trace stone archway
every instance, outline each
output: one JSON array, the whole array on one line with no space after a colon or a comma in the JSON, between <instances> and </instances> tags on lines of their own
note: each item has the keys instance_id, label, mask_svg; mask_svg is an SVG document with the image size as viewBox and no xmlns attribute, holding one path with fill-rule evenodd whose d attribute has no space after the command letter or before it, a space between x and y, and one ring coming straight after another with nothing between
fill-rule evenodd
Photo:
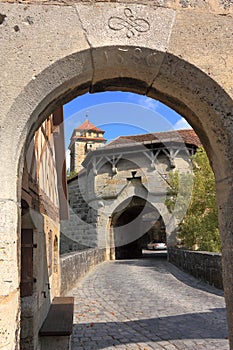
<instances>
[{"instance_id":1,"label":"stone archway","mask_svg":"<svg viewBox=\"0 0 233 350\"><path fill-rule=\"evenodd\" d=\"M161 218L159 211L150 203L145 198L136 196L131 196L125 200L119 205L116 207L111 217L111 225L110 229L113 237L115 252L115 258L120 259L137 258L142 256L142 251L144 242L148 243L154 239L154 237L150 237L153 233L156 223L158 223Z\"/></svg>"},{"instance_id":2,"label":"stone archway","mask_svg":"<svg viewBox=\"0 0 233 350\"><path fill-rule=\"evenodd\" d=\"M57 107L82 93L112 90L119 90L135 92L156 98L173 108L184 116L197 132L207 152L214 171L216 180L220 230L223 246L223 273L230 341L233 348L233 224L231 217L233 202L233 117L232 62L233 42L231 36L233 25L231 11L218 5L185 10L168 4L168 8L156 6L122 3L109 3L83 4L79 2L70 6L1 3L1 27L3 31L3 41L2 50L4 57L1 66L2 73L1 97L1 134L0 175L2 185L0 189L2 223L1 230L1 243L3 247L3 256L1 281L1 314L5 315L1 321L1 346L12 350L18 342L19 314L19 275L20 267L18 250L20 210L19 206L24 149L35 131L45 118ZM135 32L132 26L120 28L115 19L129 17L134 20L139 18L141 25ZM219 11L230 16L218 16Z\"/></svg>"},{"instance_id":3,"label":"stone archway","mask_svg":"<svg viewBox=\"0 0 233 350\"><path fill-rule=\"evenodd\" d=\"M177 242L176 232L177 224L175 217L168 210L164 202L165 200L166 193L154 194L149 192L147 188L141 183L141 178L134 177L133 181L129 181L116 197L109 200L105 199L105 205L100 208L99 211L98 230L100 235L102 234L105 238L104 243L104 247L106 243L106 233L107 235L107 241L110 248L114 248L122 246L137 240L141 240L142 236L151 228L152 222L162 217L166 232L166 241L169 247L174 246ZM155 218L147 221L146 216L151 213ZM127 235L132 235L132 238L127 239ZM138 256L140 256L142 252L138 252Z\"/></svg>"}]
</instances>

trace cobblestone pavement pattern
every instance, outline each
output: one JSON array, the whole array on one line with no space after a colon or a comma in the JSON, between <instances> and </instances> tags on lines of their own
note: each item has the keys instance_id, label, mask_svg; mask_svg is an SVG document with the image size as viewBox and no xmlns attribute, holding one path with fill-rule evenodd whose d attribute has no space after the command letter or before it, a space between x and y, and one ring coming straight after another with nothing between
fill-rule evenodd
<instances>
[{"instance_id":1,"label":"cobblestone pavement pattern","mask_svg":"<svg viewBox=\"0 0 233 350\"><path fill-rule=\"evenodd\" d=\"M91 350L106 349L131 350L135 349L149 350L153 349L162 350L188 349L203 350L224 350L229 349L227 338L224 300L222 292L205 284L182 272L165 260L148 258L146 259L114 261L102 263L77 284L76 288L72 290L75 300L74 329L72 339L72 350Z\"/></svg>"}]
</instances>

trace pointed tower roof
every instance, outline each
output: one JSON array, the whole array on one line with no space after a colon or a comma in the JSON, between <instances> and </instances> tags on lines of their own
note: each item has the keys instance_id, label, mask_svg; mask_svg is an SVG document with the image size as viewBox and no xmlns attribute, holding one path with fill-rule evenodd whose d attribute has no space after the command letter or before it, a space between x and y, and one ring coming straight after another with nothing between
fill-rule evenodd
<instances>
[{"instance_id":1,"label":"pointed tower roof","mask_svg":"<svg viewBox=\"0 0 233 350\"><path fill-rule=\"evenodd\" d=\"M91 141L101 143L108 141L103 137L103 135L105 132L106 131L102 130L89 121L87 116L85 121L79 126L74 129L70 140L69 150L75 141L79 141L83 142ZM90 135L90 136L86 134L87 132L94 133L94 137L93 135Z\"/></svg>"},{"instance_id":2,"label":"pointed tower roof","mask_svg":"<svg viewBox=\"0 0 233 350\"><path fill-rule=\"evenodd\" d=\"M104 133L106 131L104 131L97 127L93 124L87 119L78 127L74 129L77 130L84 131L93 131L91 130Z\"/></svg>"}]
</instances>

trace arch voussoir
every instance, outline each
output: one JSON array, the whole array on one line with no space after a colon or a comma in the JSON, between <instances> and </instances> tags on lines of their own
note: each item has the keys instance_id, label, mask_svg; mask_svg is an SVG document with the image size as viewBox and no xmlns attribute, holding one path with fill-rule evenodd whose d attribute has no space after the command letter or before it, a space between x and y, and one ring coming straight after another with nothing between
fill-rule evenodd
<instances>
[{"instance_id":1,"label":"arch voussoir","mask_svg":"<svg viewBox=\"0 0 233 350\"><path fill-rule=\"evenodd\" d=\"M1 133L0 174L1 182L0 193L2 218L0 227L1 259L4 281L0 296L1 300L0 313L6 315L0 322L0 348L10 349L19 348L19 285L20 263L19 252L16 247L20 239L20 220L19 209L24 150L35 131L55 108L84 93L112 90L118 90L135 92L159 99L183 115L196 131L206 149L215 174L219 212L219 222L223 247L223 273L229 331L230 344L233 349L233 282L233 226L232 221L233 195L233 124L232 55L233 49L232 32L233 24L232 17L209 13L202 16L196 9L186 9L151 6L145 4L114 2L83 3L79 1L71 6L45 4L18 4L0 3L1 13L0 25L2 30L1 49L4 54L1 64ZM12 253L8 260L3 254L8 249ZM231 14L230 10L224 9L223 14ZM204 48L208 54L202 55Z\"/></svg>"}]
</instances>

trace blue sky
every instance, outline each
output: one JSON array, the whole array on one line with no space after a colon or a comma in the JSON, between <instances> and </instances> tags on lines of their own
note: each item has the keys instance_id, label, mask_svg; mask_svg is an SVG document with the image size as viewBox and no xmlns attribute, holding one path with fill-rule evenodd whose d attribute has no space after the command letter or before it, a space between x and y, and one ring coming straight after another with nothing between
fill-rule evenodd
<instances>
[{"instance_id":1,"label":"blue sky","mask_svg":"<svg viewBox=\"0 0 233 350\"><path fill-rule=\"evenodd\" d=\"M189 124L176 112L160 102L144 96L126 92L103 92L105 93L85 94L74 99L64 106L65 132L66 147L67 149L73 129L82 124L85 120L87 114L89 120L98 127L105 131L105 138L110 141L121 135L131 135L177 129L183 129L190 128ZM69 159L67 159L67 167L69 167Z\"/></svg>"},{"instance_id":2,"label":"blue sky","mask_svg":"<svg viewBox=\"0 0 233 350\"><path fill-rule=\"evenodd\" d=\"M85 94L80 96L68 103L64 106L65 130L66 145L68 145L70 137L74 128L78 126L86 120L86 113L91 122L105 131L105 138L109 141L120 135L128 135L178 129L190 128L189 124L176 112L160 102L144 96L126 92L103 92L105 93Z\"/></svg>"}]
</instances>

